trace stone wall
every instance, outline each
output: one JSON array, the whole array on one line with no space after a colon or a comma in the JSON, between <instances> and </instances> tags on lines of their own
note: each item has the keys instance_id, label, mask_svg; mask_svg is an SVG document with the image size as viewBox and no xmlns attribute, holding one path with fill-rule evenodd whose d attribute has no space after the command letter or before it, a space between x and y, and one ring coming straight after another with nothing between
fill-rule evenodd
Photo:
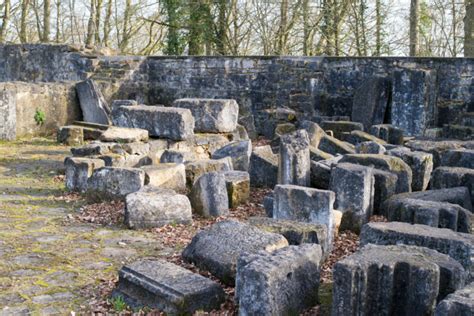
<instances>
[{"instance_id":1,"label":"stone wall","mask_svg":"<svg viewBox=\"0 0 474 316\"><path fill-rule=\"evenodd\" d=\"M294 109L303 117L311 117L315 115L350 115L354 93L365 80L373 76L383 76L393 79L395 73L423 70L430 73L430 104L427 108L437 110L427 116L427 124L440 126L449 119L458 119L463 111L474 111L474 59L456 58L414 58L394 57L382 58L326 57L144 57L129 56L109 57L87 56L74 51L66 46L40 45L0 45L0 82L11 81L41 82L78 81L91 76L98 82L108 100L127 98L137 99L140 103L170 105L174 99L185 97L236 98L240 106L241 121L248 129L261 132L267 119L265 110L284 106ZM405 103L412 100L409 94L402 97Z\"/></svg>"}]
</instances>

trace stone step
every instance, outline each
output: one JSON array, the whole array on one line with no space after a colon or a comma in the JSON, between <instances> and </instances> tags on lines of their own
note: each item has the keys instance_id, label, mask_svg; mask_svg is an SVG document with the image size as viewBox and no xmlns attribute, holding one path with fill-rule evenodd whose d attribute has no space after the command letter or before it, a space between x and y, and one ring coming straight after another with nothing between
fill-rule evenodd
<instances>
[{"instance_id":1,"label":"stone step","mask_svg":"<svg viewBox=\"0 0 474 316\"><path fill-rule=\"evenodd\" d=\"M446 138L458 139L463 140L467 140L474 139L474 127L470 126L460 125L444 125L443 128L443 136Z\"/></svg>"}]
</instances>

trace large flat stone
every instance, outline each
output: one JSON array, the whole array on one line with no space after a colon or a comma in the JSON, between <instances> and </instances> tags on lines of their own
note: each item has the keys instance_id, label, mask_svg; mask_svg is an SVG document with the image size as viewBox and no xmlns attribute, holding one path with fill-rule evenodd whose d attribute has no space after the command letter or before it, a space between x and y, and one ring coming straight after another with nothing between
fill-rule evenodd
<instances>
[{"instance_id":1,"label":"large flat stone","mask_svg":"<svg viewBox=\"0 0 474 316\"><path fill-rule=\"evenodd\" d=\"M64 163L66 171L65 172L65 184L67 189L72 191L76 191L83 192L87 190L87 182L89 178L92 174L95 169L100 168L105 166L104 160L99 159L95 159L76 157L67 157Z\"/></svg>"},{"instance_id":2,"label":"large flat stone","mask_svg":"<svg viewBox=\"0 0 474 316\"><path fill-rule=\"evenodd\" d=\"M212 155L212 159L220 159L226 157L231 157L234 170L247 171L249 170L250 158L252 151L252 146L251 141L247 140L242 141L238 141L230 143L222 147L215 151Z\"/></svg>"},{"instance_id":3,"label":"large flat stone","mask_svg":"<svg viewBox=\"0 0 474 316\"><path fill-rule=\"evenodd\" d=\"M232 161L230 157L226 157L219 159L211 159L191 161L185 163L186 181L188 187L191 188L197 179L202 175L208 172L220 172L229 171L233 170Z\"/></svg>"},{"instance_id":4,"label":"large flat stone","mask_svg":"<svg viewBox=\"0 0 474 316\"><path fill-rule=\"evenodd\" d=\"M242 253L253 253L262 250L270 252L280 248L288 246L288 242L282 235L265 232L253 226L235 221L223 221L212 225L209 229L201 231L195 235L191 242L184 250L182 254L183 258L188 262L192 262L201 269L207 270L226 284L233 284L235 279L237 260Z\"/></svg>"},{"instance_id":5,"label":"large flat stone","mask_svg":"<svg viewBox=\"0 0 474 316\"><path fill-rule=\"evenodd\" d=\"M210 217L217 217L229 214L229 203L225 177L223 173L213 172L209 172L200 176L194 183L190 195L191 204L195 212L200 215L207 218Z\"/></svg>"},{"instance_id":6,"label":"large flat stone","mask_svg":"<svg viewBox=\"0 0 474 316\"><path fill-rule=\"evenodd\" d=\"M469 316L474 314L474 282L471 282L470 284L450 294L437 305L434 316Z\"/></svg>"},{"instance_id":7,"label":"large flat stone","mask_svg":"<svg viewBox=\"0 0 474 316\"><path fill-rule=\"evenodd\" d=\"M441 166L457 167L468 168L474 169L474 149L454 149L445 151L442 155L441 162Z\"/></svg>"},{"instance_id":8,"label":"large flat stone","mask_svg":"<svg viewBox=\"0 0 474 316\"><path fill-rule=\"evenodd\" d=\"M310 146L315 147L313 148L318 148L320 140L327 133L316 123L311 121L305 120L300 123L298 127L301 129L305 129L307 131L309 138Z\"/></svg>"},{"instance_id":9,"label":"large flat stone","mask_svg":"<svg viewBox=\"0 0 474 316\"><path fill-rule=\"evenodd\" d=\"M102 167L104 168L94 169L92 176L88 179L87 188L87 194L89 199L93 200L124 199L129 194L138 191L143 187L145 179L145 173L143 170L136 168L128 168Z\"/></svg>"},{"instance_id":10,"label":"large flat stone","mask_svg":"<svg viewBox=\"0 0 474 316\"><path fill-rule=\"evenodd\" d=\"M334 137L328 135L324 135L321 139L318 146L318 149L333 155L342 154L342 155L347 154L351 154L355 153L355 149L354 145L351 144L340 140Z\"/></svg>"},{"instance_id":11,"label":"large flat stone","mask_svg":"<svg viewBox=\"0 0 474 316\"><path fill-rule=\"evenodd\" d=\"M264 146L254 147L252 153L250 160L250 168L249 172L252 186L261 187L268 187L273 188L277 184L278 174L279 156L273 153L272 148L268 145Z\"/></svg>"},{"instance_id":12,"label":"large flat stone","mask_svg":"<svg viewBox=\"0 0 474 316\"><path fill-rule=\"evenodd\" d=\"M474 169L463 168L457 167L439 167L434 170L432 175L431 184L432 189L440 189L457 187L464 186L468 188L470 192L471 200L471 204L474 200Z\"/></svg>"},{"instance_id":13,"label":"large flat stone","mask_svg":"<svg viewBox=\"0 0 474 316\"><path fill-rule=\"evenodd\" d=\"M342 139L342 134L345 133L349 133L356 130L363 131L364 127L362 123L357 122L345 121L323 121L321 124L321 128L326 131L330 130L331 131L333 132L334 137L338 139Z\"/></svg>"},{"instance_id":14,"label":"large flat stone","mask_svg":"<svg viewBox=\"0 0 474 316\"><path fill-rule=\"evenodd\" d=\"M195 120L195 126L194 128L196 132L207 132L214 133L231 132L236 130L239 113L239 107L236 101L231 99L195 99L189 98L187 99L178 99L173 102L174 107L189 109L192 113Z\"/></svg>"},{"instance_id":15,"label":"large flat stone","mask_svg":"<svg viewBox=\"0 0 474 316\"><path fill-rule=\"evenodd\" d=\"M319 245L306 244L301 246L290 246L270 253L263 251L252 254L244 254L238 259L236 282L236 301L239 305L239 315L284 315L297 314L317 304L319 284L319 273L322 254Z\"/></svg>"},{"instance_id":16,"label":"large flat stone","mask_svg":"<svg viewBox=\"0 0 474 316\"><path fill-rule=\"evenodd\" d=\"M76 91L79 99L79 103L82 111L83 119L86 122L102 124L108 125L111 123L110 116L111 112L110 108L96 83L90 79L85 80L76 84Z\"/></svg>"},{"instance_id":17,"label":"large flat stone","mask_svg":"<svg viewBox=\"0 0 474 316\"><path fill-rule=\"evenodd\" d=\"M166 163L156 165L144 166L141 169L145 171L145 184L148 185L161 188L165 188L175 190L183 193L186 189L186 177L185 168L184 164Z\"/></svg>"},{"instance_id":18,"label":"large flat stone","mask_svg":"<svg viewBox=\"0 0 474 316\"><path fill-rule=\"evenodd\" d=\"M175 140L184 140L192 137L194 133L194 119L190 111L186 109L157 106L138 105L136 106L122 106L114 109L112 113L113 124L120 127L137 128L148 130L150 136L153 136Z\"/></svg>"},{"instance_id":19,"label":"large flat stone","mask_svg":"<svg viewBox=\"0 0 474 316\"><path fill-rule=\"evenodd\" d=\"M191 203L186 195L178 194L174 191L169 189L163 189L146 186L138 191L127 195L126 198L125 223L129 228L146 228L159 227L170 224L192 224L192 214Z\"/></svg>"},{"instance_id":20,"label":"large flat stone","mask_svg":"<svg viewBox=\"0 0 474 316\"><path fill-rule=\"evenodd\" d=\"M128 128L111 126L107 130L103 132L99 138L102 141L107 142L130 143L143 141L147 141L149 136L148 131L144 129L134 128Z\"/></svg>"},{"instance_id":21,"label":"large flat stone","mask_svg":"<svg viewBox=\"0 0 474 316\"><path fill-rule=\"evenodd\" d=\"M413 176L412 181L412 191L422 191L427 190L433 168L433 158L432 154L427 153L423 152L393 149L388 151L388 154L400 158L411 168Z\"/></svg>"},{"instance_id":22,"label":"large flat stone","mask_svg":"<svg viewBox=\"0 0 474 316\"><path fill-rule=\"evenodd\" d=\"M225 294L220 285L200 275L168 262L160 260L155 261L147 260L142 260L123 266L119 272L119 282L117 288L112 295L116 297L121 296L127 304L135 308L149 307L158 309L172 315L179 315L192 314L197 311L210 311L215 309L219 309L220 305L225 299Z\"/></svg>"}]
</instances>

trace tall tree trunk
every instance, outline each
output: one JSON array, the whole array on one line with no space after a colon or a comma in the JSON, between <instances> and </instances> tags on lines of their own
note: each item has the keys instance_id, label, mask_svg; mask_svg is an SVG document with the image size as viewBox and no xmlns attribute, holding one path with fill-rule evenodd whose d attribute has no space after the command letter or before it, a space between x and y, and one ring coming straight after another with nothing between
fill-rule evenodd
<instances>
[{"instance_id":1,"label":"tall tree trunk","mask_svg":"<svg viewBox=\"0 0 474 316\"><path fill-rule=\"evenodd\" d=\"M206 0L190 0L189 9L190 9L189 16L189 26L188 43L189 55L203 55L205 51L206 45L209 41L209 31L212 27L211 25L209 7Z\"/></svg>"},{"instance_id":2,"label":"tall tree trunk","mask_svg":"<svg viewBox=\"0 0 474 316\"><path fill-rule=\"evenodd\" d=\"M27 17L29 12L29 8L30 0L22 0L21 7L20 27L20 33L19 35L21 44L22 43L27 43L28 39L27 38L26 30L27 26Z\"/></svg>"},{"instance_id":3,"label":"tall tree trunk","mask_svg":"<svg viewBox=\"0 0 474 316\"><path fill-rule=\"evenodd\" d=\"M360 20L360 26L362 45L362 49L363 56L367 56L367 39L366 35L367 29L366 31L365 15L366 7L365 0L360 0L359 10Z\"/></svg>"},{"instance_id":4,"label":"tall tree trunk","mask_svg":"<svg viewBox=\"0 0 474 316\"><path fill-rule=\"evenodd\" d=\"M103 43L105 47L108 47L109 45L109 41L111 26L112 6L112 1L114 0L108 0L107 4L105 17L104 20L104 26Z\"/></svg>"},{"instance_id":5,"label":"tall tree trunk","mask_svg":"<svg viewBox=\"0 0 474 316\"><path fill-rule=\"evenodd\" d=\"M179 12L180 10L180 4L179 0L164 0L165 9L167 13L167 20L168 28L167 41L166 54L171 55L181 55L180 42L180 38L179 29L178 25L180 16Z\"/></svg>"},{"instance_id":6,"label":"tall tree trunk","mask_svg":"<svg viewBox=\"0 0 474 316\"><path fill-rule=\"evenodd\" d=\"M218 27L216 39L216 49L218 54L221 55L226 55L227 31L227 18L226 14L227 10L227 6L228 0L219 0L218 3Z\"/></svg>"},{"instance_id":7,"label":"tall tree trunk","mask_svg":"<svg viewBox=\"0 0 474 316\"><path fill-rule=\"evenodd\" d=\"M56 27L55 42L58 43L60 42L60 26L61 8L61 2L60 0L56 0Z\"/></svg>"},{"instance_id":8,"label":"tall tree trunk","mask_svg":"<svg viewBox=\"0 0 474 316\"><path fill-rule=\"evenodd\" d=\"M464 19L464 34L465 32L464 41L464 57L474 57L474 0L465 0L466 12Z\"/></svg>"},{"instance_id":9,"label":"tall tree trunk","mask_svg":"<svg viewBox=\"0 0 474 316\"><path fill-rule=\"evenodd\" d=\"M335 17L333 17L334 9L335 4L334 4L333 0L323 0L322 4L323 24L322 22L321 34L324 44L324 54L330 56L334 55L335 42L334 42L336 38L335 33L337 33L336 28L335 21Z\"/></svg>"},{"instance_id":10,"label":"tall tree trunk","mask_svg":"<svg viewBox=\"0 0 474 316\"><path fill-rule=\"evenodd\" d=\"M87 33L86 37L85 46L88 48L92 48L94 43L95 25L94 26L95 14L95 9L96 7L95 0L91 0L90 3L90 15L88 23Z\"/></svg>"},{"instance_id":11,"label":"tall tree trunk","mask_svg":"<svg viewBox=\"0 0 474 316\"><path fill-rule=\"evenodd\" d=\"M419 13L419 7L420 5L419 0L411 0L410 7L410 14L409 23L410 27L409 34L409 48L410 46L409 55L412 56L417 56L419 51L419 39L418 41L419 33L418 27Z\"/></svg>"},{"instance_id":12,"label":"tall tree trunk","mask_svg":"<svg viewBox=\"0 0 474 316\"><path fill-rule=\"evenodd\" d=\"M122 38L119 46L120 50L123 54L126 50L129 42L129 28L131 13L131 0L125 0L124 18L122 34Z\"/></svg>"},{"instance_id":13,"label":"tall tree trunk","mask_svg":"<svg viewBox=\"0 0 474 316\"><path fill-rule=\"evenodd\" d=\"M50 34L50 25L51 5L51 0L43 0L43 7L44 5L43 12L43 30L42 39L41 41L45 43L49 42Z\"/></svg>"},{"instance_id":14,"label":"tall tree trunk","mask_svg":"<svg viewBox=\"0 0 474 316\"><path fill-rule=\"evenodd\" d=\"M0 29L0 43L2 43L5 41L5 37L7 30L10 18L11 4L10 0L5 0L4 6L4 10L1 28Z\"/></svg>"},{"instance_id":15,"label":"tall tree trunk","mask_svg":"<svg viewBox=\"0 0 474 316\"><path fill-rule=\"evenodd\" d=\"M100 29L101 13L103 0L96 0L96 4L95 27L95 43L98 44L101 42L100 37Z\"/></svg>"},{"instance_id":16,"label":"tall tree trunk","mask_svg":"<svg viewBox=\"0 0 474 316\"><path fill-rule=\"evenodd\" d=\"M303 55L308 57L309 53L309 39L310 35L309 16L309 0L303 0L302 9L303 17L302 15L303 23Z\"/></svg>"},{"instance_id":17,"label":"tall tree trunk","mask_svg":"<svg viewBox=\"0 0 474 316\"><path fill-rule=\"evenodd\" d=\"M379 56L381 55L382 41L381 37L382 27L381 5L381 0L376 0L376 26L375 34L376 38L375 49L375 56Z\"/></svg>"},{"instance_id":18,"label":"tall tree trunk","mask_svg":"<svg viewBox=\"0 0 474 316\"><path fill-rule=\"evenodd\" d=\"M278 32L278 36L277 41L278 39L276 54L279 55L285 55L288 53L287 50L287 44L286 37L287 39L288 17L288 0L283 0L281 1L280 10L280 24Z\"/></svg>"}]
</instances>

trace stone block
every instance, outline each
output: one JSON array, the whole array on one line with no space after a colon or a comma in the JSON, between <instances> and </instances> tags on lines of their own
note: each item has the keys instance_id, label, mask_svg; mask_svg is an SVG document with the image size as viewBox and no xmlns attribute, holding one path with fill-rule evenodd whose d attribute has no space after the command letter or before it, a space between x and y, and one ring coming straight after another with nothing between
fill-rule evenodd
<instances>
[{"instance_id":1,"label":"stone block","mask_svg":"<svg viewBox=\"0 0 474 316\"><path fill-rule=\"evenodd\" d=\"M437 301L464 285L466 274L461 265L453 259L436 251L426 248L402 245L392 246L367 245L355 253L336 263L333 269L334 282L333 293L332 315L432 315Z\"/></svg>"},{"instance_id":2,"label":"stone block","mask_svg":"<svg viewBox=\"0 0 474 316\"><path fill-rule=\"evenodd\" d=\"M230 143L222 147L215 151L212 155L212 159L220 159L226 157L231 157L232 163L234 170L247 171L249 170L250 158L252 151L252 143L248 139L243 141L238 141Z\"/></svg>"},{"instance_id":3,"label":"stone block","mask_svg":"<svg viewBox=\"0 0 474 316\"><path fill-rule=\"evenodd\" d=\"M114 143L113 143L91 142L91 143L81 146L82 147L71 148L71 152L74 157L75 157L98 156L107 154L111 152L111 148L117 144Z\"/></svg>"},{"instance_id":4,"label":"stone block","mask_svg":"<svg viewBox=\"0 0 474 316\"><path fill-rule=\"evenodd\" d=\"M439 189L448 188L459 187L463 186L468 188L470 192L471 200L471 204L474 199L474 169L463 168L457 167L439 167L434 170L432 175L431 184L432 189Z\"/></svg>"},{"instance_id":5,"label":"stone block","mask_svg":"<svg viewBox=\"0 0 474 316\"><path fill-rule=\"evenodd\" d=\"M437 316L470 316L474 314L474 282L472 282L464 287L450 294L437 305L434 315Z\"/></svg>"},{"instance_id":6,"label":"stone block","mask_svg":"<svg viewBox=\"0 0 474 316\"><path fill-rule=\"evenodd\" d=\"M436 97L437 93L436 82L436 71L417 68L410 69L406 68L402 69L395 69L393 72L393 87L390 118L393 125L406 131L407 135L414 136L421 136L428 127L436 126L437 120L437 112Z\"/></svg>"},{"instance_id":7,"label":"stone block","mask_svg":"<svg viewBox=\"0 0 474 316\"><path fill-rule=\"evenodd\" d=\"M134 168L102 167L93 171L92 176L88 179L87 188L87 195L90 200L97 201L123 199L129 194L140 190L144 185L145 177L145 173L142 169Z\"/></svg>"},{"instance_id":8,"label":"stone block","mask_svg":"<svg viewBox=\"0 0 474 316\"><path fill-rule=\"evenodd\" d=\"M411 168L413 176L411 185L412 191L422 191L427 190L433 168L433 157L431 154L423 152L415 151L414 152L405 150L393 149L389 151L388 150L388 154L400 158Z\"/></svg>"},{"instance_id":9,"label":"stone block","mask_svg":"<svg viewBox=\"0 0 474 316\"><path fill-rule=\"evenodd\" d=\"M163 163L163 164L144 166L141 169L145 171L145 184L151 186L159 188L170 189L180 192L184 192L186 189L186 177L185 168L184 164L168 163Z\"/></svg>"},{"instance_id":10,"label":"stone block","mask_svg":"<svg viewBox=\"0 0 474 316\"><path fill-rule=\"evenodd\" d=\"M209 229L201 231L194 236L191 242L183 251L182 256L185 261L193 263L201 269L208 271L221 280L225 284L233 285L235 280L237 260L242 253L254 253L261 250L271 252L277 249L288 246L288 242L282 235L265 232L253 226L235 221L222 221L212 225Z\"/></svg>"},{"instance_id":11,"label":"stone block","mask_svg":"<svg viewBox=\"0 0 474 316\"><path fill-rule=\"evenodd\" d=\"M467 233L471 233L471 220L472 214L467 210L458 205L445 202L438 202L399 197L394 196L383 203L382 213L389 221L406 222L416 224L421 224L441 228L447 228L456 231Z\"/></svg>"},{"instance_id":12,"label":"stone block","mask_svg":"<svg viewBox=\"0 0 474 316\"><path fill-rule=\"evenodd\" d=\"M173 140L184 140L192 137L194 133L194 119L190 111L186 109L157 106L136 105L138 106L122 106L114 109L112 116L114 125L121 127L136 128L144 129L148 131L150 136L172 139Z\"/></svg>"},{"instance_id":13,"label":"stone block","mask_svg":"<svg viewBox=\"0 0 474 316\"><path fill-rule=\"evenodd\" d=\"M214 133L231 132L236 130L239 112L239 107L236 101L231 99L178 99L173 102L173 106L179 108L190 109L195 120L195 126L194 128L195 132Z\"/></svg>"},{"instance_id":14,"label":"stone block","mask_svg":"<svg viewBox=\"0 0 474 316\"><path fill-rule=\"evenodd\" d=\"M89 178L92 174L95 169L99 168L104 167L105 163L101 159L96 159L72 157L67 157L64 162L65 168L65 184L67 189L73 191L85 192L87 189L87 182Z\"/></svg>"},{"instance_id":15,"label":"stone block","mask_svg":"<svg viewBox=\"0 0 474 316\"><path fill-rule=\"evenodd\" d=\"M219 309L221 304L225 301L225 293L219 284L198 274L192 272L174 264L160 260L142 260L124 266L120 269L118 286L113 293L114 297L121 296L130 307L137 308L141 308L145 307L157 309L171 315L179 315L192 314L198 311L209 311Z\"/></svg>"},{"instance_id":16,"label":"stone block","mask_svg":"<svg viewBox=\"0 0 474 316\"><path fill-rule=\"evenodd\" d=\"M90 79L85 80L76 84L76 90L84 121L87 122L110 125L111 121L110 118L111 112L110 108L96 83Z\"/></svg>"},{"instance_id":17,"label":"stone block","mask_svg":"<svg viewBox=\"0 0 474 316\"><path fill-rule=\"evenodd\" d=\"M121 145L122 149L127 153L131 155L145 155L149 154L150 150L150 145L149 143L137 142L134 142L130 143L126 143Z\"/></svg>"},{"instance_id":18,"label":"stone block","mask_svg":"<svg viewBox=\"0 0 474 316\"><path fill-rule=\"evenodd\" d=\"M326 225L328 232L328 239L331 243L334 233L334 219L333 208L335 200L335 193L331 191L314 189L300 186L290 185L276 185L274 192L273 218L278 219L284 219L309 223Z\"/></svg>"},{"instance_id":19,"label":"stone block","mask_svg":"<svg viewBox=\"0 0 474 316\"><path fill-rule=\"evenodd\" d=\"M136 142L147 141L149 136L148 131L144 129L136 128L113 127L109 127L106 131L103 132L99 138L102 141L107 142L130 143Z\"/></svg>"},{"instance_id":20,"label":"stone block","mask_svg":"<svg viewBox=\"0 0 474 316\"><path fill-rule=\"evenodd\" d=\"M376 142L370 141L365 141L367 142L363 142L356 144L355 149L356 153L367 154L383 154L386 152L386 148L382 145Z\"/></svg>"},{"instance_id":21,"label":"stone block","mask_svg":"<svg viewBox=\"0 0 474 316\"><path fill-rule=\"evenodd\" d=\"M342 138L342 134L345 133L349 133L356 130L363 131L364 127L362 123L357 122L345 121L323 121L321 124L321 128L326 131L329 130L333 132L334 137L340 140Z\"/></svg>"},{"instance_id":22,"label":"stone block","mask_svg":"<svg viewBox=\"0 0 474 316\"><path fill-rule=\"evenodd\" d=\"M433 154L433 159L434 169L441 165L441 159L444 153L444 152L448 151L452 149L463 149L459 141L439 141L417 140L409 140L405 145L414 151L421 151Z\"/></svg>"},{"instance_id":23,"label":"stone block","mask_svg":"<svg viewBox=\"0 0 474 316\"><path fill-rule=\"evenodd\" d=\"M188 151L167 150L166 151L165 149L160 158L160 163L185 163L190 161L195 160L195 156L192 152Z\"/></svg>"},{"instance_id":24,"label":"stone block","mask_svg":"<svg viewBox=\"0 0 474 316\"><path fill-rule=\"evenodd\" d=\"M111 104L111 109L117 108L121 106L134 106L138 105L138 102L135 100L113 100Z\"/></svg>"},{"instance_id":25,"label":"stone block","mask_svg":"<svg viewBox=\"0 0 474 316\"><path fill-rule=\"evenodd\" d=\"M170 189L165 189L147 186L136 192L126 195L125 224L130 228L134 229L159 227L170 224L192 224L192 210L190 201L186 195L178 194L174 191Z\"/></svg>"},{"instance_id":26,"label":"stone block","mask_svg":"<svg viewBox=\"0 0 474 316\"><path fill-rule=\"evenodd\" d=\"M64 144L68 146L79 146L83 144L84 142L84 132L82 127L76 126L63 126L58 129L57 135L57 139L58 143Z\"/></svg>"},{"instance_id":27,"label":"stone block","mask_svg":"<svg viewBox=\"0 0 474 316\"><path fill-rule=\"evenodd\" d=\"M133 168L137 168L148 165L152 164L151 158L147 155L130 155L125 153L110 153L105 155L97 156L97 157L105 162L105 166L112 167ZM119 149L122 151L124 149Z\"/></svg>"},{"instance_id":28,"label":"stone block","mask_svg":"<svg viewBox=\"0 0 474 316\"><path fill-rule=\"evenodd\" d=\"M314 161L311 161L311 166L310 183L311 187L317 188L319 189L328 190L329 188L330 179L331 171L331 167L323 163Z\"/></svg>"},{"instance_id":29,"label":"stone block","mask_svg":"<svg viewBox=\"0 0 474 316\"><path fill-rule=\"evenodd\" d=\"M397 175L391 172L385 171L378 169L373 168L372 171L375 179L374 186L374 215L381 215L381 204L392 196L396 194L397 184L397 179L398 179Z\"/></svg>"},{"instance_id":30,"label":"stone block","mask_svg":"<svg viewBox=\"0 0 474 316\"><path fill-rule=\"evenodd\" d=\"M270 253L263 251L252 254L244 254L238 259L236 282L236 302L239 306L239 315L287 315L300 313L316 304L318 299L319 279L321 252L320 246L307 244L300 246L290 246Z\"/></svg>"},{"instance_id":31,"label":"stone block","mask_svg":"<svg viewBox=\"0 0 474 316\"><path fill-rule=\"evenodd\" d=\"M356 145L363 142L367 142L368 141L377 143L381 145L386 146L387 142L366 132L361 131L357 130L355 130L347 134L343 134L342 139L343 140L350 143L354 145Z\"/></svg>"},{"instance_id":32,"label":"stone block","mask_svg":"<svg viewBox=\"0 0 474 316\"><path fill-rule=\"evenodd\" d=\"M318 161L330 159L335 157L334 156L330 154L311 146L310 147L310 160L313 161Z\"/></svg>"},{"instance_id":33,"label":"stone block","mask_svg":"<svg viewBox=\"0 0 474 316\"><path fill-rule=\"evenodd\" d=\"M390 124L381 124L377 125L373 125L370 129L370 133L378 138L383 140L390 144L397 145L403 145L404 141L403 136L404 138L404 131L401 129L394 126Z\"/></svg>"},{"instance_id":34,"label":"stone block","mask_svg":"<svg viewBox=\"0 0 474 316\"><path fill-rule=\"evenodd\" d=\"M283 235L287 240L290 245L296 245L316 243L320 245L323 253L323 257L326 257L329 253L330 248L328 237L327 229L326 225L320 224L307 223L296 221L281 219L277 219L265 217L250 217L247 222L251 225L255 226L262 230Z\"/></svg>"},{"instance_id":35,"label":"stone block","mask_svg":"<svg viewBox=\"0 0 474 316\"><path fill-rule=\"evenodd\" d=\"M311 146L318 149L321 138L327 133L318 125L318 124L311 121L305 120L300 123L299 126L300 129L304 129L308 133L310 145Z\"/></svg>"},{"instance_id":36,"label":"stone block","mask_svg":"<svg viewBox=\"0 0 474 316\"><path fill-rule=\"evenodd\" d=\"M238 206L247 202L249 198L250 190L250 177L248 172L242 171L227 171L222 173L224 174L228 196L229 204L229 208L234 208Z\"/></svg>"},{"instance_id":37,"label":"stone block","mask_svg":"<svg viewBox=\"0 0 474 316\"><path fill-rule=\"evenodd\" d=\"M374 168L395 173L397 176L397 193L409 192L411 191L412 175L412 171L410 167L401 159L397 157L389 156L385 155L365 154L352 154L343 156L340 162L344 162L362 165L367 166L373 166Z\"/></svg>"},{"instance_id":38,"label":"stone block","mask_svg":"<svg viewBox=\"0 0 474 316\"><path fill-rule=\"evenodd\" d=\"M274 202L273 193L271 193L266 196L265 196L263 200L263 204L265 211L266 216L270 218L274 217L273 216L273 206Z\"/></svg>"},{"instance_id":39,"label":"stone block","mask_svg":"<svg viewBox=\"0 0 474 316\"><path fill-rule=\"evenodd\" d=\"M310 186L310 163L309 140L307 132L304 130L299 130L295 132L281 136L281 141L279 155L278 183L283 184L292 184L304 186Z\"/></svg>"},{"instance_id":40,"label":"stone block","mask_svg":"<svg viewBox=\"0 0 474 316\"><path fill-rule=\"evenodd\" d=\"M221 159L211 159L191 161L185 163L186 181L188 187L191 188L195 182L197 178L206 173L211 172L220 172L229 171L233 170L232 161L230 157L226 157Z\"/></svg>"},{"instance_id":41,"label":"stone block","mask_svg":"<svg viewBox=\"0 0 474 316\"><path fill-rule=\"evenodd\" d=\"M252 153L250 160L250 167L249 174L250 172L251 185L257 187L268 187L273 188L277 184L278 174L279 156L273 153L272 148L269 145L265 146L254 147Z\"/></svg>"},{"instance_id":42,"label":"stone block","mask_svg":"<svg viewBox=\"0 0 474 316\"><path fill-rule=\"evenodd\" d=\"M335 208L343 213L341 228L343 230L348 229L356 232L360 231L362 225L368 222L373 213L374 193L374 185L375 179L371 167L362 166L348 163L340 163L331 169L331 177L329 189L335 193Z\"/></svg>"},{"instance_id":43,"label":"stone block","mask_svg":"<svg viewBox=\"0 0 474 316\"><path fill-rule=\"evenodd\" d=\"M207 218L210 217L217 217L229 214L229 202L224 173L213 172L209 172L200 176L194 183L190 195L191 203L195 212L200 215Z\"/></svg>"},{"instance_id":44,"label":"stone block","mask_svg":"<svg viewBox=\"0 0 474 316\"><path fill-rule=\"evenodd\" d=\"M356 88L353 99L351 119L355 122L359 122L363 124L365 130L369 130L372 125L381 124L384 122L385 114L388 106L391 93L391 81L388 77L374 76L366 79Z\"/></svg>"},{"instance_id":45,"label":"stone block","mask_svg":"<svg viewBox=\"0 0 474 316\"><path fill-rule=\"evenodd\" d=\"M443 153L441 159L441 165L444 166L454 167L469 168L474 169L474 149L455 149L453 150L448 150Z\"/></svg>"},{"instance_id":46,"label":"stone block","mask_svg":"<svg viewBox=\"0 0 474 316\"><path fill-rule=\"evenodd\" d=\"M385 223L379 222L377 223L369 223L363 226L360 237L360 242L361 246L371 243L381 245L391 245L400 244L413 245L433 249L450 256L461 264L467 272L470 272L470 278L474 278L474 263L472 259L474 256L474 235L456 232L448 229L443 229L432 227L425 225L413 224L398 222L391 222Z\"/></svg>"},{"instance_id":47,"label":"stone block","mask_svg":"<svg viewBox=\"0 0 474 316\"><path fill-rule=\"evenodd\" d=\"M318 148L319 149L330 154L335 155L340 154L342 155L347 154L351 154L355 153L355 148L352 144L339 140L336 138L328 135L324 135L321 139Z\"/></svg>"}]
</instances>

